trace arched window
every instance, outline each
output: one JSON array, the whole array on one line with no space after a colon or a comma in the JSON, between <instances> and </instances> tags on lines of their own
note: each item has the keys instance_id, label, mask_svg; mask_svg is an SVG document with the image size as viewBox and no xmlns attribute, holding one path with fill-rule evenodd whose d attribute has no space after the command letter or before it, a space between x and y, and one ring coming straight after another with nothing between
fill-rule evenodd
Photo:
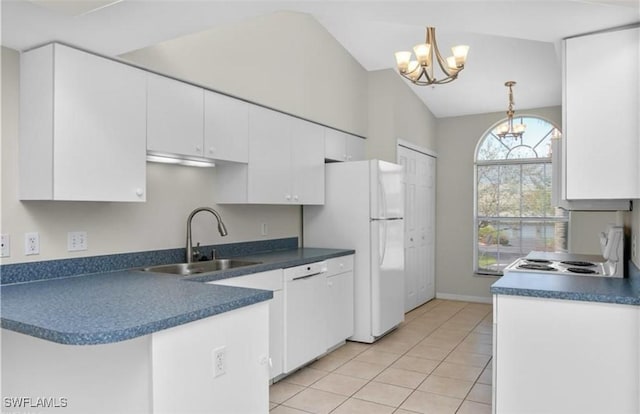
<instances>
[{"instance_id":1,"label":"arched window","mask_svg":"<svg viewBox=\"0 0 640 414\"><path fill-rule=\"evenodd\" d=\"M519 257L525 256L531 251L566 251L568 223L568 212L551 206L552 178L551 144L553 135L560 133L553 124L541 118L523 115L520 122L526 124L526 130L521 138L498 138L497 129L504 121L495 125L480 140L476 149L475 168L475 204L476 226L475 272L483 274L501 274L505 267Z\"/></svg>"}]
</instances>

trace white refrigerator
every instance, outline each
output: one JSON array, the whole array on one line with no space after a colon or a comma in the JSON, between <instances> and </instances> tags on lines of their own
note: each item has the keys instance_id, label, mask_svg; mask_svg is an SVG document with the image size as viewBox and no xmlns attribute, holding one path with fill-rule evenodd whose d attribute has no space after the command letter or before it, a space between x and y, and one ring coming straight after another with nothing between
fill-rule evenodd
<instances>
[{"instance_id":1,"label":"white refrigerator","mask_svg":"<svg viewBox=\"0 0 640 414\"><path fill-rule=\"evenodd\" d=\"M321 206L305 206L303 210L303 238L305 247L347 248L355 250L354 279L354 334L349 340L371 343L394 328L404 320L404 227L403 218L404 210L402 181L403 169L400 165L378 160L325 164L325 204Z\"/></svg>"}]
</instances>

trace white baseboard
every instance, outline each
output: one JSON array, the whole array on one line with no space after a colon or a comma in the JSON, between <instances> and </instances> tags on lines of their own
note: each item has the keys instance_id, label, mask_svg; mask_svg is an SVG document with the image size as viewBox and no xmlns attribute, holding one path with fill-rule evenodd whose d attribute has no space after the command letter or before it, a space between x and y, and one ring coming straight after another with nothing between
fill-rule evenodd
<instances>
[{"instance_id":1,"label":"white baseboard","mask_svg":"<svg viewBox=\"0 0 640 414\"><path fill-rule=\"evenodd\" d=\"M436 292L436 298L438 299L453 300L469 302L483 303L492 304L492 297L475 296L463 295Z\"/></svg>"}]
</instances>

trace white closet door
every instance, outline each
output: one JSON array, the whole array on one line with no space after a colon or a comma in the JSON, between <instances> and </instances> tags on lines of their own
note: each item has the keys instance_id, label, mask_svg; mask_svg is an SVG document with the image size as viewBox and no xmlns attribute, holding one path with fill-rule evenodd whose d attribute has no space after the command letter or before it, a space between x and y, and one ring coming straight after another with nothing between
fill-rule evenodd
<instances>
[{"instance_id":1,"label":"white closet door","mask_svg":"<svg viewBox=\"0 0 640 414\"><path fill-rule=\"evenodd\" d=\"M397 157L398 163L404 166L404 173L403 188L405 199L405 311L409 311L435 298L435 158L420 152L398 145Z\"/></svg>"}]
</instances>

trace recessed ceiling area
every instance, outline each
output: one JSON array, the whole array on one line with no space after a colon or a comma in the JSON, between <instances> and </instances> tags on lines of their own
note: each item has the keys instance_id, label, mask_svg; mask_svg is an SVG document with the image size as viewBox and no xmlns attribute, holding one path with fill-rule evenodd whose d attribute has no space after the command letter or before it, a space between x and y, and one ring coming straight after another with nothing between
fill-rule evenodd
<instances>
[{"instance_id":1,"label":"recessed ceiling area","mask_svg":"<svg viewBox=\"0 0 640 414\"><path fill-rule=\"evenodd\" d=\"M561 46L563 38L640 22L640 4L635 0L482 1L478 0L458 1L312 1L180 1L176 0L156 1L122 0L117 2L105 0L85 1L2 0L2 45L18 50L24 50L52 41L60 41L108 56L116 56L168 40L224 25L229 25L269 13L285 10L310 14L368 71L395 69L394 51L409 50L416 44L424 41L426 26L435 26L438 46L447 56L450 46L466 43L470 48L466 67L457 80L447 85L417 87L404 80L438 118L506 110L507 99L503 82L509 80L518 81L514 91L516 110L561 105Z\"/></svg>"}]
</instances>

